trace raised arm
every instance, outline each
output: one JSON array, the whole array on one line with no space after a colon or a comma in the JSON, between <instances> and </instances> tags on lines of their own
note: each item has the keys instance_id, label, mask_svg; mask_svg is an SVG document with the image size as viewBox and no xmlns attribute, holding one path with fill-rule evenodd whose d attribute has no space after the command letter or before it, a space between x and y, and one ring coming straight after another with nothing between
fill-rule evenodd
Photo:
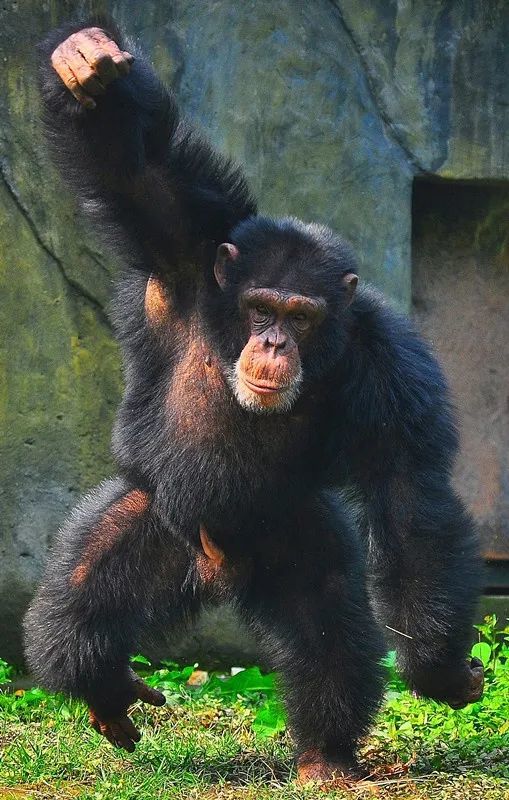
<instances>
[{"instance_id":1,"label":"raised arm","mask_svg":"<svg viewBox=\"0 0 509 800\"><path fill-rule=\"evenodd\" d=\"M124 37L114 23L96 20L84 25L67 25L52 32L41 45L41 86L44 108L44 120L53 157L66 181L74 191L86 215L131 261L151 272L176 269L180 264L212 267L215 250L236 223L257 212L240 170L219 155L181 118L172 93L165 89L143 57Z\"/></svg>"}]
</instances>

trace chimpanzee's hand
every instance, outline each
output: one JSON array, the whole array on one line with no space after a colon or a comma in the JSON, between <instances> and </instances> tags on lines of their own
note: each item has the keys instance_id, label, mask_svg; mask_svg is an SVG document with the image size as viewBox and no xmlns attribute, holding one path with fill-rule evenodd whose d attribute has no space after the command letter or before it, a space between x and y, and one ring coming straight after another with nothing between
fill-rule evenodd
<instances>
[{"instance_id":1,"label":"chimpanzee's hand","mask_svg":"<svg viewBox=\"0 0 509 800\"><path fill-rule=\"evenodd\" d=\"M90 27L73 34L61 43L52 53L51 62L53 67L72 94L85 108L94 109L96 104L92 96L104 94L106 86L118 77L127 75L134 58L130 53L121 50L115 42L100 28Z\"/></svg>"},{"instance_id":2,"label":"chimpanzee's hand","mask_svg":"<svg viewBox=\"0 0 509 800\"><path fill-rule=\"evenodd\" d=\"M482 662L476 658L466 660L456 667L428 668L420 674L415 674L409 679L418 696L422 695L448 704L454 709L460 709L471 703L476 702L482 696L484 685L484 670Z\"/></svg>"},{"instance_id":3,"label":"chimpanzee's hand","mask_svg":"<svg viewBox=\"0 0 509 800\"><path fill-rule=\"evenodd\" d=\"M134 672L130 671L130 680L125 695L125 710L112 718L103 718L91 707L89 711L90 724L96 731L104 736L115 747L122 748L132 753L135 748L135 743L140 741L141 735L127 714L128 707L139 699L153 706L162 706L166 702L163 694L144 683Z\"/></svg>"},{"instance_id":4,"label":"chimpanzee's hand","mask_svg":"<svg viewBox=\"0 0 509 800\"><path fill-rule=\"evenodd\" d=\"M464 681L463 679L462 690L458 696L451 696L446 698L446 702L454 709L460 709L471 703L476 702L482 696L484 687L484 668L482 662L476 658L472 658L470 662L466 661L463 673Z\"/></svg>"}]
</instances>

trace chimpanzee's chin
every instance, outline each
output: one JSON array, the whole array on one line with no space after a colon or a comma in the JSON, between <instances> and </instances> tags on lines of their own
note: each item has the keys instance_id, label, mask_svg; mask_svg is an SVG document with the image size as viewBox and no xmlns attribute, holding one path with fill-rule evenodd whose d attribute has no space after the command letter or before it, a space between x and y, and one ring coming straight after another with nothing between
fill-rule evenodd
<instances>
[{"instance_id":1,"label":"chimpanzee's chin","mask_svg":"<svg viewBox=\"0 0 509 800\"><path fill-rule=\"evenodd\" d=\"M295 381L295 383L288 387L272 394L259 394L249 389L243 381L239 379L237 374L229 375L229 380L230 386L239 405L245 410L258 415L277 414L284 414L290 412L299 396L301 381Z\"/></svg>"},{"instance_id":2,"label":"chimpanzee's chin","mask_svg":"<svg viewBox=\"0 0 509 800\"><path fill-rule=\"evenodd\" d=\"M245 398L241 399L237 398L239 404L247 411L260 415L284 414L289 412L295 403L296 398L288 399L284 396L277 404L271 405L265 405L261 403L256 399L249 400Z\"/></svg>"}]
</instances>

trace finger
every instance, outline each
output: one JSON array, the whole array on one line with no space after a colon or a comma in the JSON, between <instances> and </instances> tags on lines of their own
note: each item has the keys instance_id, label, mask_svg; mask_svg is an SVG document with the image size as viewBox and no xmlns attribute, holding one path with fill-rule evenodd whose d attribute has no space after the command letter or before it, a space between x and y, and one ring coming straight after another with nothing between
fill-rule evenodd
<instances>
[{"instance_id":1,"label":"finger","mask_svg":"<svg viewBox=\"0 0 509 800\"><path fill-rule=\"evenodd\" d=\"M89 711L89 723L94 730L98 733L101 733L100 726L99 722L92 711Z\"/></svg>"},{"instance_id":2,"label":"finger","mask_svg":"<svg viewBox=\"0 0 509 800\"><path fill-rule=\"evenodd\" d=\"M119 719L118 723L133 742L139 742L141 739L141 734L135 726L130 718L126 715Z\"/></svg>"},{"instance_id":3,"label":"finger","mask_svg":"<svg viewBox=\"0 0 509 800\"><path fill-rule=\"evenodd\" d=\"M136 683L135 689L137 693L137 697L144 702L156 706L161 706L165 704L166 700L165 696L160 692L150 687L139 679Z\"/></svg>"},{"instance_id":4,"label":"finger","mask_svg":"<svg viewBox=\"0 0 509 800\"><path fill-rule=\"evenodd\" d=\"M116 45L112 42L113 48L109 47L99 42L90 35L86 35L82 32L75 41L75 47L89 67L95 73L106 83L113 81L118 77L120 73L113 60L112 56L118 54L123 62L123 57Z\"/></svg>"},{"instance_id":5,"label":"finger","mask_svg":"<svg viewBox=\"0 0 509 800\"><path fill-rule=\"evenodd\" d=\"M225 559L224 553L210 538L206 529L202 524L200 524L199 533L203 550L208 559L218 568L222 566Z\"/></svg>"},{"instance_id":6,"label":"finger","mask_svg":"<svg viewBox=\"0 0 509 800\"><path fill-rule=\"evenodd\" d=\"M90 37L87 43L84 47L87 47L93 61L89 61L95 68L98 62L100 63L108 57L121 74L128 74L130 65L134 61L134 57L126 51L122 51L115 42L111 39L100 29L90 29ZM89 59L87 54L87 61Z\"/></svg>"},{"instance_id":7,"label":"finger","mask_svg":"<svg viewBox=\"0 0 509 800\"><path fill-rule=\"evenodd\" d=\"M98 76L85 60L84 60L79 52L77 52L76 57L71 63L71 68L73 72L78 80L81 87L85 90L87 94L97 95L101 95L105 93L105 88Z\"/></svg>"},{"instance_id":8,"label":"finger","mask_svg":"<svg viewBox=\"0 0 509 800\"><path fill-rule=\"evenodd\" d=\"M469 701L461 700L450 700L449 699L448 704L453 710L459 710L467 706Z\"/></svg>"},{"instance_id":9,"label":"finger","mask_svg":"<svg viewBox=\"0 0 509 800\"><path fill-rule=\"evenodd\" d=\"M474 702L480 699L483 693L484 687L484 668L482 663L478 659L474 659L478 663L473 664L474 660L472 659L471 666L471 684L470 697L469 695L470 702Z\"/></svg>"},{"instance_id":10,"label":"finger","mask_svg":"<svg viewBox=\"0 0 509 800\"><path fill-rule=\"evenodd\" d=\"M89 31L91 38L106 49L110 54L113 57L121 55L131 62L134 61L134 57L126 51L121 50L117 43L112 39L110 37L106 32L99 28L91 28Z\"/></svg>"},{"instance_id":11,"label":"finger","mask_svg":"<svg viewBox=\"0 0 509 800\"><path fill-rule=\"evenodd\" d=\"M135 748L134 742L131 739L123 729L119 722L111 722L109 726L112 733L118 745L119 746L124 749L128 752L134 752Z\"/></svg>"},{"instance_id":12,"label":"finger","mask_svg":"<svg viewBox=\"0 0 509 800\"><path fill-rule=\"evenodd\" d=\"M130 65L134 59L130 62L125 58L125 54L122 54L122 58L113 58L113 61L118 72L120 76L125 76L129 73Z\"/></svg>"},{"instance_id":13,"label":"finger","mask_svg":"<svg viewBox=\"0 0 509 800\"><path fill-rule=\"evenodd\" d=\"M108 53L103 52L91 62L80 45L80 51L82 55L87 61L93 69L100 79L103 85L111 83L122 74L125 74L117 67L112 58Z\"/></svg>"},{"instance_id":14,"label":"finger","mask_svg":"<svg viewBox=\"0 0 509 800\"><path fill-rule=\"evenodd\" d=\"M109 724L100 722L99 724L100 728L100 732L110 743L113 747L118 748L119 746L111 730Z\"/></svg>"},{"instance_id":15,"label":"finger","mask_svg":"<svg viewBox=\"0 0 509 800\"><path fill-rule=\"evenodd\" d=\"M115 42L107 37L101 30L97 35L94 35L95 40L107 55L109 55L120 75L128 75L131 65L135 59L133 55L126 51L121 50Z\"/></svg>"},{"instance_id":16,"label":"finger","mask_svg":"<svg viewBox=\"0 0 509 800\"><path fill-rule=\"evenodd\" d=\"M89 94L103 94L105 90L97 75L91 67L83 57L77 46L77 40L72 36L62 44L58 49L63 59L71 69L83 89Z\"/></svg>"},{"instance_id":17,"label":"finger","mask_svg":"<svg viewBox=\"0 0 509 800\"><path fill-rule=\"evenodd\" d=\"M80 104L89 109L94 109L96 104L92 97L86 94L81 87L75 74L65 60L55 52L51 59L52 65L55 70L65 85Z\"/></svg>"}]
</instances>

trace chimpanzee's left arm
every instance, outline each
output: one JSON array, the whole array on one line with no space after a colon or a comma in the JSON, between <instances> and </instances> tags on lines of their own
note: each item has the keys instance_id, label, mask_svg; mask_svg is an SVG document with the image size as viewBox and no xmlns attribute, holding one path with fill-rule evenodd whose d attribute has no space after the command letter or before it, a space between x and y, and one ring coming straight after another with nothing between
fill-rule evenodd
<instances>
[{"instance_id":1,"label":"chimpanzee's left arm","mask_svg":"<svg viewBox=\"0 0 509 800\"><path fill-rule=\"evenodd\" d=\"M480 698L484 674L480 662L466 660L472 634L472 623L481 583L479 545L473 521L451 486L451 471L457 448L457 436L446 385L438 364L408 321L392 312L367 291L351 307L357 334L346 358L344 404L344 413L349 417L347 443L352 482L360 488L367 507L369 567L373 594L379 617L393 634L402 673L416 691L459 707Z\"/></svg>"}]
</instances>

